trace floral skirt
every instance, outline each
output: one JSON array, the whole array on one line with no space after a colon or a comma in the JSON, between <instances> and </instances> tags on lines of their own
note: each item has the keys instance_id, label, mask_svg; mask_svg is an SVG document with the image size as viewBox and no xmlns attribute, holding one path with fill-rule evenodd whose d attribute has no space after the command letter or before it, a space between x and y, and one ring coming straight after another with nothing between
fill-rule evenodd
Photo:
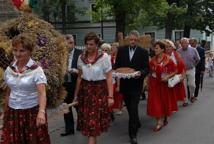
<instances>
[{"instance_id":1,"label":"floral skirt","mask_svg":"<svg viewBox=\"0 0 214 144\"><path fill-rule=\"evenodd\" d=\"M46 124L40 127L37 127L36 124L36 120L38 112L38 106L28 109L18 110L8 107L8 110L5 112L4 117L3 131L1 138L1 144L50 144L50 138L48 132L48 126L46 121Z\"/></svg>"},{"instance_id":2,"label":"floral skirt","mask_svg":"<svg viewBox=\"0 0 214 144\"><path fill-rule=\"evenodd\" d=\"M105 80L101 81L92 82L84 80L82 80L81 83L78 98L78 115L77 128L81 131L83 135L88 136L98 136L103 132L107 131L108 128L110 124L110 115L108 107L108 100L107 96L108 96L107 84Z\"/></svg>"}]
</instances>

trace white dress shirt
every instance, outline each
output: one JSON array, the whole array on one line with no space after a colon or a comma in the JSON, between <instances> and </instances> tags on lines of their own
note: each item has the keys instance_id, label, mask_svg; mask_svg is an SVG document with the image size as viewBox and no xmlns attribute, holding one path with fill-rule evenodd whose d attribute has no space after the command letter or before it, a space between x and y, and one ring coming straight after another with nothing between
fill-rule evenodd
<instances>
[{"instance_id":1,"label":"white dress shirt","mask_svg":"<svg viewBox=\"0 0 214 144\"><path fill-rule=\"evenodd\" d=\"M131 49L129 46L129 60L131 61L136 50L136 47L133 48L135 49Z\"/></svg>"}]
</instances>

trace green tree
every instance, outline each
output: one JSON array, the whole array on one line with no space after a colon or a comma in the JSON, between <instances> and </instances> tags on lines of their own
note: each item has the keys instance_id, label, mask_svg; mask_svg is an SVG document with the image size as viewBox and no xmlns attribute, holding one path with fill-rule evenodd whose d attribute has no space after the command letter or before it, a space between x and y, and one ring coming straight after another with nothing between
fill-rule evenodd
<instances>
[{"instance_id":1,"label":"green tree","mask_svg":"<svg viewBox=\"0 0 214 144\"><path fill-rule=\"evenodd\" d=\"M184 4L187 8L187 11L181 17L182 20L183 18L184 36L185 37L190 37L190 31L191 29L195 29L208 32L206 29L207 26L214 30L214 4L213 0L183 0L183 6Z\"/></svg>"},{"instance_id":2,"label":"green tree","mask_svg":"<svg viewBox=\"0 0 214 144\"><path fill-rule=\"evenodd\" d=\"M114 16L113 17L116 23L116 31L115 35L117 39L117 34L118 32L122 32L124 33L129 30L134 28L138 28L138 27L149 23L149 21L144 19L144 18L148 18L147 17L150 12L147 11L151 11L154 12L161 11L158 9L163 8L161 4L165 4L163 0L149 0L151 1L145 0L100 0L96 0L96 7L99 9L101 9L101 11L98 10L98 13L102 12L102 16L101 16L105 21L106 15Z\"/></svg>"}]
</instances>

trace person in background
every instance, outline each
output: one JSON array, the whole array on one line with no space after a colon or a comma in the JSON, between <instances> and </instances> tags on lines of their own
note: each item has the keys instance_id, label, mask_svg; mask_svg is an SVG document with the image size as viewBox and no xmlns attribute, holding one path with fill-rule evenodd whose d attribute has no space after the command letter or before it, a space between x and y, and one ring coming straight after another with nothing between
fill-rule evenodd
<instances>
[{"instance_id":1,"label":"person in background","mask_svg":"<svg viewBox=\"0 0 214 144\"><path fill-rule=\"evenodd\" d=\"M138 111L138 106L142 89L143 85L143 81L149 70L149 58L148 51L143 48L139 47L137 44L139 37L139 32L135 30L132 30L129 35L129 45L126 45L118 49L116 60L114 67L115 69L119 68L128 67L134 69L135 71L139 71L137 76L136 77L128 79L120 79L120 91L122 94L128 111L129 117L128 132L129 130L130 143L133 144L137 144L137 136L138 130L141 126Z\"/></svg>"},{"instance_id":2,"label":"person in background","mask_svg":"<svg viewBox=\"0 0 214 144\"><path fill-rule=\"evenodd\" d=\"M176 97L178 101L182 101L184 105L185 103L186 95L185 91L184 80L183 82L185 75L186 71L185 66L185 64L179 53L177 52L175 46L173 42L167 39L163 41L166 43L166 51L165 49L166 54L168 54L176 66L177 70L177 73L175 74L181 74L182 76L182 77L181 81L177 84L176 84L174 88L176 93L175 92L176 96Z\"/></svg>"},{"instance_id":3,"label":"person in background","mask_svg":"<svg viewBox=\"0 0 214 144\"><path fill-rule=\"evenodd\" d=\"M111 46L109 43L104 43L101 45L101 49L103 53L107 53L109 57L109 58L111 62L111 55L112 51ZM111 114L111 120L114 121L115 119L115 117L113 111L113 107L109 107L109 111ZM112 80L113 86L115 82L115 81L114 77ZM115 98L113 93L114 101L115 103Z\"/></svg>"},{"instance_id":4,"label":"person in background","mask_svg":"<svg viewBox=\"0 0 214 144\"><path fill-rule=\"evenodd\" d=\"M199 63L200 59L200 57L196 49L191 47L189 44L189 39L185 38L182 38L181 41L181 48L180 48L177 50L180 54L185 63L186 70L186 74L184 82L185 85L186 95L189 98L184 101L186 101L183 105L184 107L188 105L188 99L193 103L195 89L195 68L198 63Z\"/></svg>"},{"instance_id":5,"label":"person in background","mask_svg":"<svg viewBox=\"0 0 214 144\"><path fill-rule=\"evenodd\" d=\"M191 38L189 41L189 42L191 46L192 47L196 49L200 57L200 61L199 62L196 66L195 71L195 84L196 88L195 86L194 96L191 100L193 103L196 99L197 100L199 89L200 84L203 80L203 78L205 70L205 52L204 48L199 45L198 44L197 40L195 38Z\"/></svg>"},{"instance_id":6,"label":"person in background","mask_svg":"<svg viewBox=\"0 0 214 144\"><path fill-rule=\"evenodd\" d=\"M152 131L157 132L161 130L164 125L165 127L168 123L168 117L172 115L172 113L178 110L177 104L177 100L175 94L174 89L168 87L168 79L175 75L176 73L176 67L174 63L168 55L164 53L165 49L165 43L161 41L157 41L155 44L155 56L151 59L150 63L149 84L148 92L147 109L147 114L152 117L156 118L156 125Z\"/></svg>"},{"instance_id":7,"label":"person in background","mask_svg":"<svg viewBox=\"0 0 214 144\"><path fill-rule=\"evenodd\" d=\"M75 97L74 101L78 101L78 115L77 128L81 131L83 135L88 137L88 144L96 144L96 138L101 134L106 131L110 125L110 116L109 107L113 105L114 101L113 95L112 74L112 67L111 62L108 55L98 50L99 38L94 32L91 32L86 35L84 40L86 49L81 55L78 60L78 64L77 64L79 72L75 91Z\"/></svg>"},{"instance_id":8,"label":"person in background","mask_svg":"<svg viewBox=\"0 0 214 144\"><path fill-rule=\"evenodd\" d=\"M64 100L64 103L68 103L66 104L72 103L72 102L74 98L74 93L76 85L76 82L78 74L77 65L77 61L79 56L82 52L82 51L75 48L75 44L74 39L72 35L69 34L65 36L67 42L68 48L68 69L66 74L65 74L63 86L64 86L67 93L67 94ZM67 114L64 114L65 129L65 133L61 133L61 136L66 136L72 134L74 134L74 119L72 110L72 106L71 108L70 106L69 111Z\"/></svg>"},{"instance_id":9,"label":"person in background","mask_svg":"<svg viewBox=\"0 0 214 144\"><path fill-rule=\"evenodd\" d=\"M115 78L114 83L113 81L114 91L114 102L113 109L115 113L115 114L119 115L122 114L123 102L123 97L121 93L120 92L120 80L119 78ZM113 68L115 63L117 52L118 52L119 44L120 43L115 42L113 44L112 42L111 49L112 47L111 61Z\"/></svg>"},{"instance_id":10,"label":"person in background","mask_svg":"<svg viewBox=\"0 0 214 144\"><path fill-rule=\"evenodd\" d=\"M213 54L210 52L208 55L207 60L206 58L206 62L207 64L206 63L207 66L209 77L213 77L214 67L214 61Z\"/></svg>"},{"instance_id":11,"label":"person in background","mask_svg":"<svg viewBox=\"0 0 214 144\"><path fill-rule=\"evenodd\" d=\"M6 101L4 118L3 131L1 138L1 144L50 144L50 138L48 132L48 128L46 110L46 92L45 85L47 84L47 80L42 68L32 59L31 60L32 53L35 47L34 43L27 32L16 36L12 40L12 44L13 48L12 50L15 60L7 68L5 72L4 79L7 85L6 96Z\"/></svg>"},{"instance_id":12,"label":"person in background","mask_svg":"<svg viewBox=\"0 0 214 144\"><path fill-rule=\"evenodd\" d=\"M111 57L112 49L111 50L111 45L108 43L103 43L101 46L101 50L106 53Z\"/></svg>"}]
</instances>

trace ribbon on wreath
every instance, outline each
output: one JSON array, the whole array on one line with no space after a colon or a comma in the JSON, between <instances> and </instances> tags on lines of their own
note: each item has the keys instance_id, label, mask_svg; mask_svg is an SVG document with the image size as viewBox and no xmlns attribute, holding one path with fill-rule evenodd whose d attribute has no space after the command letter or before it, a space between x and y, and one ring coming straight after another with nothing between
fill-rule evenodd
<instances>
[{"instance_id":1,"label":"ribbon on wreath","mask_svg":"<svg viewBox=\"0 0 214 144\"><path fill-rule=\"evenodd\" d=\"M13 5L20 11L27 12L32 12L32 9L35 8L36 8L38 1L39 0L12 0Z\"/></svg>"}]
</instances>

